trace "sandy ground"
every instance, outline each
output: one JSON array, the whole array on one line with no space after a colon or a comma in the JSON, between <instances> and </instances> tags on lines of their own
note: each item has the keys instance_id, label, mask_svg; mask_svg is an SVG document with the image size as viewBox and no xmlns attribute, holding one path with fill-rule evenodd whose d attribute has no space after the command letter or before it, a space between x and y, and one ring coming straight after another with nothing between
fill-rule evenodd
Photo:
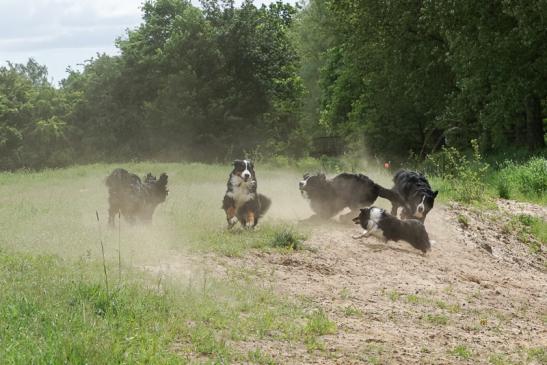
<instances>
[{"instance_id":1,"label":"sandy ground","mask_svg":"<svg viewBox=\"0 0 547 365\"><path fill-rule=\"evenodd\" d=\"M385 244L373 237L357 240L350 237L359 232L359 227L332 222L313 226L304 250L286 253L251 252L241 258L213 257L218 267L211 269L221 274L236 268L243 268L284 295L307 301L324 310L337 327L336 334L322 336L323 349L310 351L302 344L273 341L233 344L243 351L259 347L281 364L362 364L479 364L542 363L545 359L545 351L540 358L531 349L547 349L547 276L545 251L533 255L525 245L503 230L503 221L457 205L435 208L427 218L426 225L431 238L436 241L432 251L425 256L405 242ZM545 218L546 208L503 201L498 209L501 215L525 212ZM466 215L468 224L465 228L458 220L458 215Z\"/></svg>"}]
</instances>

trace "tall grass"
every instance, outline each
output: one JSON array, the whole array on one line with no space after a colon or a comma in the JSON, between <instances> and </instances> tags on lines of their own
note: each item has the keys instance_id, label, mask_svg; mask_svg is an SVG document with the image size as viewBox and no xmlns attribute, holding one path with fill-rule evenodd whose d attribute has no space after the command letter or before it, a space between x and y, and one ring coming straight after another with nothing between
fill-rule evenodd
<instances>
[{"instance_id":1,"label":"tall grass","mask_svg":"<svg viewBox=\"0 0 547 365\"><path fill-rule=\"evenodd\" d=\"M505 161L502 165L502 167L496 175L495 180L497 187L497 191L500 197L508 199L525 199L540 202L545 204L547 200L547 159L540 157L535 157L522 164L518 164L512 161Z\"/></svg>"},{"instance_id":2,"label":"tall grass","mask_svg":"<svg viewBox=\"0 0 547 365\"><path fill-rule=\"evenodd\" d=\"M547 204L547 158L538 156L519 163L509 160L488 164L479 152L479 147L477 141L472 141L472 153L468 156L453 148L445 147L440 152L430 155L421 163L416 164L418 169L426 172L435 186L442 193L438 196L444 200L454 200L466 203L482 203L494 198L512 199L543 204Z\"/></svg>"},{"instance_id":3,"label":"tall grass","mask_svg":"<svg viewBox=\"0 0 547 365\"><path fill-rule=\"evenodd\" d=\"M206 358L218 363L250 361L256 354L238 350L237 341L275 340L292 342L315 341L323 332L309 330L317 326L317 311L276 295L272 292L254 285L251 280L244 278L240 281L222 282L199 275L186 282L164 280L160 285L154 278L134 271L121 284L107 292L99 275L101 269L92 263L70 263L55 257L0 252L0 281L2 285L0 300L0 357L2 364L61 363L82 364L87 363L100 364L123 363L180 364ZM330 323L325 316L322 323Z\"/></svg>"}]
</instances>

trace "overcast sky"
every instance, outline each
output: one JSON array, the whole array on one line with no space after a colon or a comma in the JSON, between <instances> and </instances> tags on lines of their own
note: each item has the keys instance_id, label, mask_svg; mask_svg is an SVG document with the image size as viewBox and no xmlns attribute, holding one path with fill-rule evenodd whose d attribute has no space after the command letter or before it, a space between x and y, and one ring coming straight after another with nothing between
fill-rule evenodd
<instances>
[{"instance_id":1,"label":"overcast sky","mask_svg":"<svg viewBox=\"0 0 547 365\"><path fill-rule=\"evenodd\" d=\"M118 54L114 44L115 37L124 35L127 28L135 28L141 21L141 14L140 10L143 0L0 0L0 65L4 65L6 61L25 64L29 57L35 58L38 63L47 65L50 77L56 83L66 76L65 70L69 65L76 69L84 60L89 59L98 53ZM256 0L255 4L270 3L271 0ZM198 4L197 0L191 1Z\"/></svg>"}]
</instances>

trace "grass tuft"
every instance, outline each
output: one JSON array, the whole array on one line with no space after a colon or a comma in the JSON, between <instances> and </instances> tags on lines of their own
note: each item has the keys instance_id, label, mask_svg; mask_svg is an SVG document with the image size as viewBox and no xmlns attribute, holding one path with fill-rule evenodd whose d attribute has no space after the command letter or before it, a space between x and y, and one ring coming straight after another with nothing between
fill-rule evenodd
<instances>
[{"instance_id":1,"label":"grass tuft","mask_svg":"<svg viewBox=\"0 0 547 365\"><path fill-rule=\"evenodd\" d=\"M303 245L304 236L300 233L296 232L294 228L282 227L274 232L270 241L269 245L275 248L284 248L292 250L298 250L302 249Z\"/></svg>"},{"instance_id":2,"label":"grass tuft","mask_svg":"<svg viewBox=\"0 0 547 365\"><path fill-rule=\"evenodd\" d=\"M452 349L452 351L450 353L455 356L466 360L470 358L471 358L472 354L471 350L466 347L468 346L463 345L459 345Z\"/></svg>"}]
</instances>

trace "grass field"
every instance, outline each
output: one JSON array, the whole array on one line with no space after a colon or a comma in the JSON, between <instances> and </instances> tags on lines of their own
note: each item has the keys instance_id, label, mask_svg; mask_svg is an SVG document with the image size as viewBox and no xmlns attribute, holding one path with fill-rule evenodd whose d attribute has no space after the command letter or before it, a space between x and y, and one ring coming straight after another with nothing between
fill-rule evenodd
<instances>
[{"instance_id":1,"label":"grass field","mask_svg":"<svg viewBox=\"0 0 547 365\"><path fill-rule=\"evenodd\" d=\"M313 214L296 187L303 171L319 171L322 166L309 161L297 169L286 168L284 163L258 167L257 172L260 192L272 198L273 205L255 231L240 229L226 230L224 213L220 208L230 167L220 165L145 163L122 164L126 169L139 174L168 172L170 192L166 202L157 208L152 225L129 226L124 220L114 230L107 227L107 191L103 180L116 165L99 164L36 172L0 173L0 286L0 363L15 364L40 363L103 364L116 363L246 363L269 364L276 362L270 355L281 349L268 347L284 344L296 353L319 352L322 359L328 359L325 336L342 332L323 310L306 298L297 295L289 297L274 290L267 278L257 280L258 273L243 265L226 267L226 272L212 272L204 263L226 257L236 263L251 248L275 253L308 248L300 242L312 232L296 222ZM524 216L515 220L524 233L545 237L545 223ZM384 186L391 186L389 174L381 170L365 169L361 169ZM447 181L432 179L432 186L441 190L440 202L452 197ZM463 345L455 345L450 356L465 359L471 354ZM432 315L423 319L423 323L443 326L448 317ZM365 312L348 306L344 317L360 317ZM334 164L328 170L332 175L341 169ZM397 291L389 302L400 303ZM407 296L408 303L418 302L420 298ZM380 198L376 204L386 207L387 203ZM102 258L101 242L104 246L105 262ZM371 355L369 363L381 356Z\"/></svg>"},{"instance_id":2,"label":"grass field","mask_svg":"<svg viewBox=\"0 0 547 365\"><path fill-rule=\"evenodd\" d=\"M259 172L259 191L273 198L274 203L266 218L254 232L238 229L229 232L225 228L224 212L220 208L228 172L226 167L197 164L162 164L141 163L123 165L129 170L142 175L150 171L156 174L164 171L169 174L169 198L156 211L153 224L148 226L130 226L122 220L121 229L107 228L107 191L103 180L116 165L94 165L27 173L0 173L0 280L3 290L0 300L0 357L2 363L173 363L198 361L271 363L270 359L257 348L243 353L230 345L235 341L249 341L276 338L313 348L321 345L320 335L332 330L332 325L323 313L303 302L280 297L259 283L250 282L243 271L229 274L226 280L217 280L201 268L188 264L174 282L164 278L154 269L149 274L138 268L158 268L175 255L213 251L228 256L239 255L247 249L283 250L286 242L300 239L305 233L291 225L297 219L306 217L311 213L297 190L299 173L279 170ZM104 245L109 285L107 292L102 263L101 240ZM121 271L118 265L118 246L121 259Z\"/></svg>"},{"instance_id":3,"label":"grass field","mask_svg":"<svg viewBox=\"0 0 547 365\"><path fill-rule=\"evenodd\" d=\"M142 175L150 171L158 174L165 171L169 174L169 195L167 201L158 207L152 225L131 227L122 220L121 233L121 247L124 260L137 260L158 257L171 250L214 250L229 254L236 254L247 247L265 246L279 230L290 226L291 222L311 214L297 189L298 174L289 172L259 172L259 191L275 199L271 210L257 232L249 232L237 229L226 233L224 213L220 208L229 171L225 167L199 164L143 164L123 165L129 170ZM97 258L99 237L103 239L108 257L117 257L118 229L110 230L106 227L108 202L104 179L115 166L105 165L91 165L58 170L49 170L33 173L0 173L0 219L7 229L0 239L2 246L26 252L55 254L75 258L91 254ZM99 214L100 224L96 221L96 210Z\"/></svg>"}]
</instances>

